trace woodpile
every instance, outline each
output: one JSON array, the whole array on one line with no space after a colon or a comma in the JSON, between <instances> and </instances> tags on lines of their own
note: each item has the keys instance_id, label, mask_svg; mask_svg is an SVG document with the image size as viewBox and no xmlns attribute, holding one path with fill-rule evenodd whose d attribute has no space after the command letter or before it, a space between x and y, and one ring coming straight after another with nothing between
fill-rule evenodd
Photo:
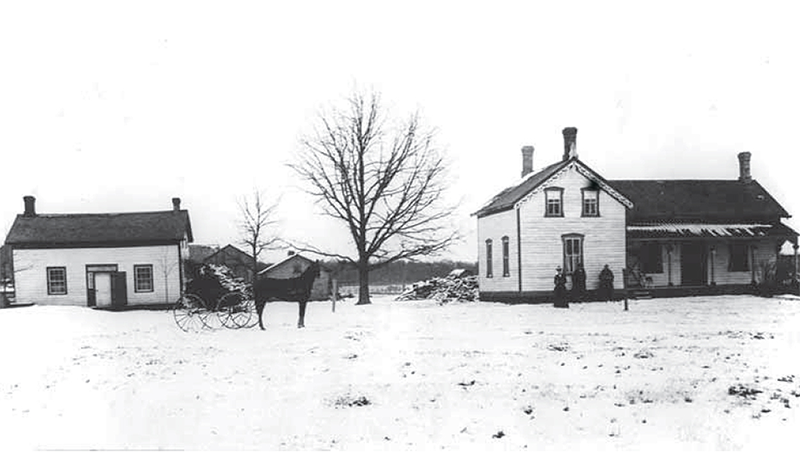
<instances>
[{"instance_id":1,"label":"woodpile","mask_svg":"<svg viewBox=\"0 0 800 452\"><path fill-rule=\"evenodd\" d=\"M455 277L437 278L433 278L423 282L415 283L412 287L395 299L401 301L430 299L437 300L441 304L453 302L477 301L479 297L478 279L477 276L468 276L460 278Z\"/></svg>"}]
</instances>

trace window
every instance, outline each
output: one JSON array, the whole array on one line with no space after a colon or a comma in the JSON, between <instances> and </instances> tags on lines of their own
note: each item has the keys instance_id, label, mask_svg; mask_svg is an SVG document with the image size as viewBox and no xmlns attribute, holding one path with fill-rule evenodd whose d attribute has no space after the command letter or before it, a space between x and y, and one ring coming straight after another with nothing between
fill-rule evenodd
<instances>
[{"instance_id":1,"label":"window","mask_svg":"<svg viewBox=\"0 0 800 452\"><path fill-rule=\"evenodd\" d=\"M492 240L487 238L486 243L486 278L492 278Z\"/></svg>"},{"instance_id":2,"label":"window","mask_svg":"<svg viewBox=\"0 0 800 452\"><path fill-rule=\"evenodd\" d=\"M135 292L153 292L154 288L153 279L153 266L148 264L149 265L134 265L134 284Z\"/></svg>"},{"instance_id":3,"label":"window","mask_svg":"<svg viewBox=\"0 0 800 452\"><path fill-rule=\"evenodd\" d=\"M46 269L47 273L47 285L48 295L67 295L66 267L49 267Z\"/></svg>"},{"instance_id":4,"label":"window","mask_svg":"<svg viewBox=\"0 0 800 452\"><path fill-rule=\"evenodd\" d=\"M599 216L599 191L592 189L582 189L583 201L583 205L582 216L589 217L594 217Z\"/></svg>"},{"instance_id":5,"label":"window","mask_svg":"<svg viewBox=\"0 0 800 452\"><path fill-rule=\"evenodd\" d=\"M563 193L563 189L559 188L549 188L545 189L546 209L545 216L550 217L562 217L563 215L562 203Z\"/></svg>"},{"instance_id":6,"label":"window","mask_svg":"<svg viewBox=\"0 0 800 452\"><path fill-rule=\"evenodd\" d=\"M510 277L509 262L509 240L508 236L504 236L502 239L503 266L503 277Z\"/></svg>"},{"instance_id":7,"label":"window","mask_svg":"<svg viewBox=\"0 0 800 452\"><path fill-rule=\"evenodd\" d=\"M639 251L639 261L641 265L641 271L646 274L657 273L663 273L662 245L658 243L644 243Z\"/></svg>"},{"instance_id":8,"label":"window","mask_svg":"<svg viewBox=\"0 0 800 452\"><path fill-rule=\"evenodd\" d=\"M749 271L749 258L748 254L749 248L746 244L730 244L730 254L728 270L732 272L740 272Z\"/></svg>"},{"instance_id":9,"label":"window","mask_svg":"<svg viewBox=\"0 0 800 452\"><path fill-rule=\"evenodd\" d=\"M571 234L562 236L564 252L564 272L567 274L571 274L578 266L583 264L583 236L578 234Z\"/></svg>"}]
</instances>

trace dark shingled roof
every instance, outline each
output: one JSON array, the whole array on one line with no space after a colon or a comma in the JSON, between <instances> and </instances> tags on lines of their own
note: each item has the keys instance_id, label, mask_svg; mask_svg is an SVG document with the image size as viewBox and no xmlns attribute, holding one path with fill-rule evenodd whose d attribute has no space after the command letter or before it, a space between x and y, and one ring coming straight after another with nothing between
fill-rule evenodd
<instances>
[{"instance_id":1,"label":"dark shingled roof","mask_svg":"<svg viewBox=\"0 0 800 452\"><path fill-rule=\"evenodd\" d=\"M75 245L88 246L124 244L130 245L180 242L186 234L190 243L193 239L188 210L171 211L122 213L86 214L39 214L32 216L18 215L15 220L6 238L6 244L21 246L56 246Z\"/></svg>"},{"instance_id":2,"label":"dark shingled roof","mask_svg":"<svg viewBox=\"0 0 800 452\"><path fill-rule=\"evenodd\" d=\"M516 203L527 195L531 191L569 164L571 160L563 160L548 166L536 173L527 176L519 183L502 191L497 195L488 203L474 214L479 217L482 217L513 208Z\"/></svg>"},{"instance_id":3,"label":"dark shingled roof","mask_svg":"<svg viewBox=\"0 0 800 452\"><path fill-rule=\"evenodd\" d=\"M633 202L634 208L628 211L627 224L633 224L662 221L681 222L773 222L790 216L782 206L756 181L746 182L735 180L613 180L608 182Z\"/></svg>"}]
</instances>

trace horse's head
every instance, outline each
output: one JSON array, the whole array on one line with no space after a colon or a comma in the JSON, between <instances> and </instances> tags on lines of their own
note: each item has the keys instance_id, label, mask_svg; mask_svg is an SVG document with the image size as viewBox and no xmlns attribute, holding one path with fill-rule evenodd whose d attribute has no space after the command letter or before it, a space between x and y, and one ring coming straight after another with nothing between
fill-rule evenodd
<instances>
[{"instance_id":1,"label":"horse's head","mask_svg":"<svg viewBox=\"0 0 800 452\"><path fill-rule=\"evenodd\" d=\"M318 278L320 275L320 265L319 260L314 260L316 261L313 261L310 267L311 272L314 276L314 278Z\"/></svg>"}]
</instances>

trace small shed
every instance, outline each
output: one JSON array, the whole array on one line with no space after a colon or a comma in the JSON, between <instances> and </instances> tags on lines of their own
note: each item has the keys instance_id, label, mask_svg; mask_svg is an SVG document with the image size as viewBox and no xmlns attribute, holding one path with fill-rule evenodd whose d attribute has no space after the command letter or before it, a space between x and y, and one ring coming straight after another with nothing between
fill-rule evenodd
<instances>
[{"instance_id":1,"label":"small shed","mask_svg":"<svg viewBox=\"0 0 800 452\"><path fill-rule=\"evenodd\" d=\"M242 278L248 283L252 283L252 256L232 245L229 244L209 256L203 259L203 263L209 264L224 265L231 269L236 276ZM259 270L268 267L264 264L258 261L257 266Z\"/></svg>"},{"instance_id":2,"label":"small shed","mask_svg":"<svg viewBox=\"0 0 800 452\"><path fill-rule=\"evenodd\" d=\"M305 271L314 261L292 251L289 251L284 259L259 272L259 276L277 279L288 279L297 277ZM332 289L334 280L332 271L320 265L320 275L314 282L312 287L311 300L328 300L332 295Z\"/></svg>"}]
</instances>

